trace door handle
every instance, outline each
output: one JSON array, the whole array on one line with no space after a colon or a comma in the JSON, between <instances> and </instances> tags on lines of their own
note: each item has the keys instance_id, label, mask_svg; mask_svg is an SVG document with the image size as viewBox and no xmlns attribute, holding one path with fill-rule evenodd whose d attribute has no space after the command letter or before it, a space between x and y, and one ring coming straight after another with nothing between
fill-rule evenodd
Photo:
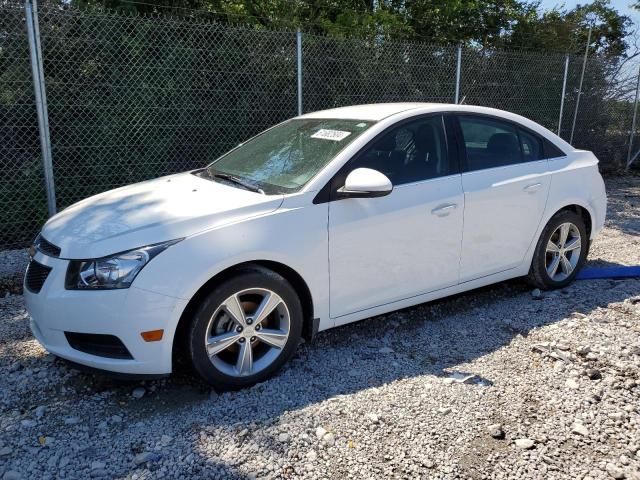
<instances>
[{"instance_id":1,"label":"door handle","mask_svg":"<svg viewBox=\"0 0 640 480\"><path fill-rule=\"evenodd\" d=\"M534 183L536 184L532 184L525 187L524 188L523 190L529 193L534 193L538 191L542 186L542 183Z\"/></svg>"},{"instance_id":2,"label":"door handle","mask_svg":"<svg viewBox=\"0 0 640 480\"><path fill-rule=\"evenodd\" d=\"M457 204L444 204L446 205L441 205L435 208L430 212L433 214L442 217L450 214L453 210L457 208Z\"/></svg>"}]
</instances>

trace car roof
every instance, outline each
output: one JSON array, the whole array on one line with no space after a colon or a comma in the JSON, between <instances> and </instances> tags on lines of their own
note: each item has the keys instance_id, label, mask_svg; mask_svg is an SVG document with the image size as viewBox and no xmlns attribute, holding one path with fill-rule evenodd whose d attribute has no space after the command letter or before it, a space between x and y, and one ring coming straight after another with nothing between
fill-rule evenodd
<instances>
[{"instance_id":1,"label":"car roof","mask_svg":"<svg viewBox=\"0 0 640 480\"><path fill-rule=\"evenodd\" d=\"M432 110L433 112L446 111L450 111L491 114L507 118L516 116L520 119L529 120L525 118L507 111L481 106L440 103L412 102L400 102L398 103L386 103L355 105L317 111L302 115L296 118L325 118L363 120L379 121L394 115L411 110L420 109L424 111Z\"/></svg>"},{"instance_id":2,"label":"car roof","mask_svg":"<svg viewBox=\"0 0 640 480\"><path fill-rule=\"evenodd\" d=\"M380 121L395 115L406 116L412 110L419 110L416 114L436 112L446 112L474 113L492 115L516 122L535 131L553 142L563 150L568 151L575 150L570 144L541 125L525 117L503 110L480 106L440 103L412 102L404 102L400 103L385 103L356 105L318 111L305 114L295 118L342 119Z\"/></svg>"},{"instance_id":3,"label":"car roof","mask_svg":"<svg viewBox=\"0 0 640 480\"><path fill-rule=\"evenodd\" d=\"M405 103L385 103L356 105L318 111L302 115L300 118L329 118L350 119L378 121L395 114L408 110L430 106L442 108L445 104L414 102L407 102Z\"/></svg>"}]
</instances>

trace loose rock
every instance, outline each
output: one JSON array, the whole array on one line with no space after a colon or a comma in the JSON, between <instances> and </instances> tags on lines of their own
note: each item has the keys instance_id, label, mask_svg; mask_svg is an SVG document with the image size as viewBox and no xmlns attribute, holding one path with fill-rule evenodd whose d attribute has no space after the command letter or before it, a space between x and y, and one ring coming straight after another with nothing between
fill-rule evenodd
<instances>
[{"instance_id":1,"label":"loose rock","mask_svg":"<svg viewBox=\"0 0 640 480\"><path fill-rule=\"evenodd\" d=\"M11 447L7 446L4 447L0 448L0 457L6 456L10 455L13 451L13 450Z\"/></svg>"},{"instance_id":2,"label":"loose rock","mask_svg":"<svg viewBox=\"0 0 640 480\"><path fill-rule=\"evenodd\" d=\"M572 378L568 378L565 383L566 387L567 387L574 390L579 388L579 383L574 379Z\"/></svg>"},{"instance_id":3,"label":"loose rock","mask_svg":"<svg viewBox=\"0 0 640 480\"><path fill-rule=\"evenodd\" d=\"M623 469L618 467L612 463L608 463L606 467L607 471L612 478L617 479L625 479L626 475Z\"/></svg>"},{"instance_id":4,"label":"loose rock","mask_svg":"<svg viewBox=\"0 0 640 480\"><path fill-rule=\"evenodd\" d=\"M589 379L594 380L598 380L602 378L602 375L600 371L596 369L587 369L586 372L585 372Z\"/></svg>"},{"instance_id":5,"label":"loose rock","mask_svg":"<svg viewBox=\"0 0 640 480\"><path fill-rule=\"evenodd\" d=\"M488 432L493 438L498 439L502 439L506 436L505 435L503 428L501 424L493 424L488 426Z\"/></svg>"},{"instance_id":6,"label":"loose rock","mask_svg":"<svg viewBox=\"0 0 640 480\"><path fill-rule=\"evenodd\" d=\"M523 449L530 449L534 447L535 443L535 441L531 439L525 438L519 438L521 439L516 439L514 443L518 448Z\"/></svg>"},{"instance_id":7,"label":"loose rock","mask_svg":"<svg viewBox=\"0 0 640 480\"><path fill-rule=\"evenodd\" d=\"M132 393L132 396L136 399L140 399L144 396L146 392L145 388L141 387L137 387L139 388L134 389Z\"/></svg>"},{"instance_id":8,"label":"loose rock","mask_svg":"<svg viewBox=\"0 0 640 480\"><path fill-rule=\"evenodd\" d=\"M334 445L335 441L335 436L333 433L329 432L324 435L322 439L323 443L332 446L330 445Z\"/></svg>"},{"instance_id":9,"label":"loose rock","mask_svg":"<svg viewBox=\"0 0 640 480\"><path fill-rule=\"evenodd\" d=\"M588 429L582 424L580 423L574 423L572 427L572 432L578 434L582 436L587 436L589 433Z\"/></svg>"},{"instance_id":10,"label":"loose rock","mask_svg":"<svg viewBox=\"0 0 640 480\"><path fill-rule=\"evenodd\" d=\"M134 458L134 462L137 466L144 463L157 461L160 458L158 454L151 452L143 452L139 454Z\"/></svg>"}]
</instances>

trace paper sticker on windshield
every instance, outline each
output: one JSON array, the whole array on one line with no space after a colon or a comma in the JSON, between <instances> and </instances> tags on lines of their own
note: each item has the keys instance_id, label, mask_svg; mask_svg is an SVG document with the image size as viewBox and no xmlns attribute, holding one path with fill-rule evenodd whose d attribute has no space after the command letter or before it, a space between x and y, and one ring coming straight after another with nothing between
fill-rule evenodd
<instances>
[{"instance_id":1,"label":"paper sticker on windshield","mask_svg":"<svg viewBox=\"0 0 640 480\"><path fill-rule=\"evenodd\" d=\"M340 141L342 140L351 134L352 132L329 129L320 129L310 137L313 138L336 141Z\"/></svg>"}]
</instances>

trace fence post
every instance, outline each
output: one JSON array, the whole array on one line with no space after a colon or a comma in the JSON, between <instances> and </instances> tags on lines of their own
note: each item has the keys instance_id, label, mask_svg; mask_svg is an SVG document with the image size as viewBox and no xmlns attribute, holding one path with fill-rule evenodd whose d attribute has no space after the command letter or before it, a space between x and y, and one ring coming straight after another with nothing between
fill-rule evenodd
<instances>
[{"instance_id":1,"label":"fence post","mask_svg":"<svg viewBox=\"0 0 640 480\"><path fill-rule=\"evenodd\" d=\"M579 89L576 101L576 106L575 106L573 122L571 132L570 139L569 143L572 144L579 106L582 89L587 60L592 29L592 27L589 27L588 36L585 51L582 69L579 86Z\"/></svg>"},{"instance_id":2,"label":"fence post","mask_svg":"<svg viewBox=\"0 0 640 480\"><path fill-rule=\"evenodd\" d=\"M565 58L564 78L563 83L561 100L559 116L559 119L557 135L560 136L561 134L561 127L563 115L563 111L565 98L567 80L569 61L569 55L567 54Z\"/></svg>"},{"instance_id":3,"label":"fence post","mask_svg":"<svg viewBox=\"0 0 640 480\"><path fill-rule=\"evenodd\" d=\"M296 33L297 51L297 101L298 115L302 115L303 111L302 86L302 32L298 28Z\"/></svg>"},{"instance_id":4,"label":"fence post","mask_svg":"<svg viewBox=\"0 0 640 480\"><path fill-rule=\"evenodd\" d=\"M42 152L43 165L48 211L49 216L55 215L56 211L56 201L49 127L46 92L44 81L44 74L37 9L37 0L25 0L26 22L33 80L41 148Z\"/></svg>"},{"instance_id":5,"label":"fence post","mask_svg":"<svg viewBox=\"0 0 640 480\"><path fill-rule=\"evenodd\" d=\"M457 61L456 76L455 95L455 99L454 103L457 104L459 103L460 84L461 70L462 53L462 49L461 45L458 45L457 52Z\"/></svg>"},{"instance_id":6,"label":"fence post","mask_svg":"<svg viewBox=\"0 0 640 480\"><path fill-rule=\"evenodd\" d=\"M632 121L632 125L631 130L626 165L625 169L628 171L632 162L631 156L632 152L634 136L636 124L637 113L638 103L638 99L640 88L640 69L639 69L637 81L636 88Z\"/></svg>"}]
</instances>

